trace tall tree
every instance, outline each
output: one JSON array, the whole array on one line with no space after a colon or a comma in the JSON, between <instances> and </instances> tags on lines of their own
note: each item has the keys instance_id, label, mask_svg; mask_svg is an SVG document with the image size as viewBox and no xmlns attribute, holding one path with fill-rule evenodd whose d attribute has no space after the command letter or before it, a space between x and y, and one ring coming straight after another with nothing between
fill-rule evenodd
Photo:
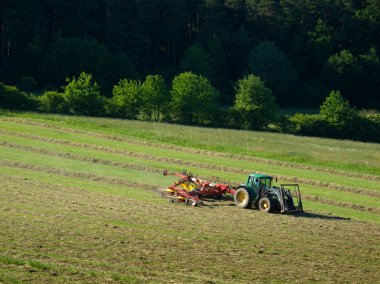
<instances>
[{"instance_id":1,"label":"tall tree","mask_svg":"<svg viewBox=\"0 0 380 284\"><path fill-rule=\"evenodd\" d=\"M297 78L295 70L294 70L290 61L284 53L272 42L262 42L254 48L251 54L249 64L251 72L256 75L261 77L264 80L266 85L270 88L280 104L286 105L290 103L292 94L291 92Z\"/></svg>"}]
</instances>

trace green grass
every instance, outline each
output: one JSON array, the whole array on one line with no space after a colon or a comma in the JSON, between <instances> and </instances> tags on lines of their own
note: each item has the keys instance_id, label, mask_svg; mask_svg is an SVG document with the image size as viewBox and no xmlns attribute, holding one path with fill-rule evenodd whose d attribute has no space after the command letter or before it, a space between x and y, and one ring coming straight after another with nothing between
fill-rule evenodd
<instances>
[{"instance_id":1,"label":"green grass","mask_svg":"<svg viewBox=\"0 0 380 284\"><path fill-rule=\"evenodd\" d=\"M303 275L296 280L301 283L326 282L346 283L351 282L376 283L380 276L378 269L380 262L379 255L372 253L380 250L379 228L380 224L379 172L379 145L344 141L299 137L277 134L202 128L144 122L34 114L18 114L6 113L12 121L0 120L0 213L2 220L0 227L0 282L11 283L245 283L253 281L260 283L274 283L295 282L294 275ZM203 177L230 181L235 184L246 181L246 172L257 171L285 177L298 176L306 213L297 215L265 214L255 210L245 210L235 207L231 199L209 202L204 207L194 208L180 204L172 204L160 196L156 189L166 187L177 178L161 176L162 169L176 171L189 170ZM269 158L273 160L245 160L244 157ZM281 263L281 269L267 269ZM75 133L74 129L92 132ZM47 126L61 126L67 129L52 128Z\"/></svg>"},{"instance_id":2,"label":"green grass","mask_svg":"<svg viewBox=\"0 0 380 284\"><path fill-rule=\"evenodd\" d=\"M54 124L114 134L119 134L151 141L235 154L239 154L311 165L380 175L380 144L317 138L299 137L290 135L236 130L214 129L195 127L187 127L179 125L170 125L162 123L105 119L82 117L33 114L20 115L24 117L47 121Z\"/></svg>"},{"instance_id":3,"label":"green grass","mask_svg":"<svg viewBox=\"0 0 380 284\"><path fill-rule=\"evenodd\" d=\"M67 133L59 132L52 130L47 130L39 131L38 127L22 126L16 125L13 130L22 131L27 131L31 133L54 138L100 146L106 145L115 149L120 149L140 153L144 153L160 157L164 157L178 159L185 161L191 161L221 166L234 167L238 169L242 169L268 173L274 175L279 175L288 176L291 172L290 176L324 182L335 183L348 186L364 188L375 190L380 189L377 181L371 181L333 174L316 172L305 169L298 169L284 166L270 165L262 163L253 163L250 161L237 160L229 158L204 156L195 154L150 147L131 143L110 141L106 139L77 134L74 136L68 137ZM113 160L120 162L124 161L129 162L134 161L138 164L147 164L153 165L157 168L166 168L176 170L182 170L185 168L196 173L197 169L196 167L166 164L163 162L158 163L145 161L142 163L139 160L111 153L102 153L98 151L90 150L87 151L82 148L77 149L71 146L57 145L52 145L46 142L44 147L54 150L60 149L71 153L80 154L89 157L94 153L100 158L106 159L111 156ZM42 142L22 139L13 136L12 141L23 144L27 143L31 146L38 146ZM245 180L244 175L240 175L223 173L222 177L226 179L240 181ZM210 172L206 174L220 176L220 173L212 172L203 169L201 173ZM9 136L3 134L4 140L9 139ZM6 129L11 129L12 125Z\"/></svg>"}]
</instances>

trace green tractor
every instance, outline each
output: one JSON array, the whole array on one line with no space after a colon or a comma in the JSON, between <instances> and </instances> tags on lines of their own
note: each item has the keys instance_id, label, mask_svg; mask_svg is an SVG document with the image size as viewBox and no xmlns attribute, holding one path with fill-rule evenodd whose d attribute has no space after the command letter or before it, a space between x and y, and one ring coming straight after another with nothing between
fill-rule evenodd
<instances>
[{"instance_id":1,"label":"green tractor","mask_svg":"<svg viewBox=\"0 0 380 284\"><path fill-rule=\"evenodd\" d=\"M280 187L273 186L273 177L268 175L260 174L249 174L246 184L243 184L238 187L234 196L235 203L238 207L245 208L253 208L258 209L263 212L279 212L283 213L294 212L303 212L302 202L298 184L281 184Z\"/></svg>"}]
</instances>

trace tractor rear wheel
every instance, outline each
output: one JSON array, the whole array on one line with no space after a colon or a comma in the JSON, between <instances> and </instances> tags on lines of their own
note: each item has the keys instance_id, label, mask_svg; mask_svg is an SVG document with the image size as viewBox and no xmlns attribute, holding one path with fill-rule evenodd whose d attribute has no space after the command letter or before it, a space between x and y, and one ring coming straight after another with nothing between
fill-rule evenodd
<instances>
[{"instance_id":1,"label":"tractor rear wheel","mask_svg":"<svg viewBox=\"0 0 380 284\"><path fill-rule=\"evenodd\" d=\"M265 197L264 197L259 200L259 210L266 213L271 212L273 212L275 209L275 205L269 198Z\"/></svg>"},{"instance_id":2,"label":"tractor rear wheel","mask_svg":"<svg viewBox=\"0 0 380 284\"><path fill-rule=\"evenodd\" d=\"M242 187L240 188L238 188L235 195L234 194L234 199L236 206L243 208L251 208L253 197L251 192L249 189Z\"/></svg>"}]
</instances>

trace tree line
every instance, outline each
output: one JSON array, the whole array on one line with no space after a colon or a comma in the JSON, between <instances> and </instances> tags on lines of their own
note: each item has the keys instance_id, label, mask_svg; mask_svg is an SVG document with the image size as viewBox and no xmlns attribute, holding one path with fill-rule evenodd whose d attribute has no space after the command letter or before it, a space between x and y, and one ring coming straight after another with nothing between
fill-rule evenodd
<instances>
[{"instance_id":1,"label":"tree line","mask_svg":"<svg viewBox=\"0 0 380 284\"><path fill-rule=\"evenodd\" d=\"M0 0L0 80L8 85L15 85L23 91L34 92L57 89L65 83L65 79L77 76L83 71L93 74L101 93L110 98L114 96L114 87L123 77L142 82L148 74L159 74L168 82L173 82L175 77L185 72L190 72L204 77L219 91L218 102L226 106L233 106L236 99L235 82L251 74L259 77L271 91L277 104L285 106L319 107L333 90L339 90L342 97L358 108L380 108L380 76L379 46L380 40L380 5L378 0L328 0L324 1L310 0L305 1L293 0L146 0L142 1L132 0ZM189 119L200 119L198 113Z\"/></svg>"},{"instance_id":2,"label":"tree line","mask_svg":"<svg viewBox=\"0 0 380 284\"><path fill-rule=\"evenodd\" d=\"M232 106L228 107L221 106L219 102L220 94L204 76L195 74L191 72L183 72L173 78L170 88L162 75L147 75L144 81L133 79L121 79L113 88L111 97L102 96L98 83L94 80L92 75L83 72L78 76L67 80L66 85L62 86L59 91L46 91L40 95L24 92L14 86L10 86L0 83L0 106L7 109L25 110L74 115L98 116L128 119L136 119L215 127L255 130L266 130L294 134L348 139L353 140L380 142L380 114L375 111L359 112L344 99L339 91L332 91L320 107L320 114L296 114L292 116L278 114L278 105L272 92L260 77L253 74L249 74L238 80L235 84L235 100Z\"/></svg>"}]
</instances>

